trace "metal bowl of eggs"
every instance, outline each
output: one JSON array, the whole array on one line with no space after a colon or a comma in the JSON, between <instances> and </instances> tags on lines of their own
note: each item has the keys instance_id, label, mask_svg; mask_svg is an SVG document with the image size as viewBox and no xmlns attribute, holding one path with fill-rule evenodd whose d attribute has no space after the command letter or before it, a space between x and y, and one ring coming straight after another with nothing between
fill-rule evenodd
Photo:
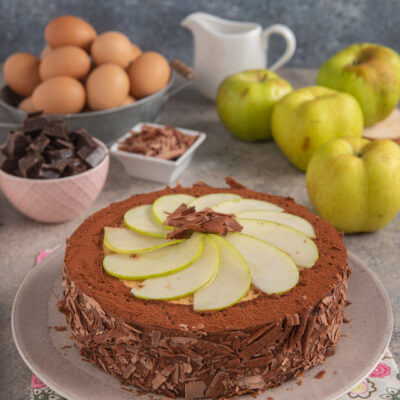
<instances>
[{"instance_id":1,"label":"metal bowl of eggs","mask_svg":"<svg viewBox=\"0 0 400 400\"><path fill-rule=\"evenodd\" d=\"M152 51L143 52L122 33L114 31L108 31L98 35L92 26L80 18L71 16L59 16L50 21L46 27L45 34L47 45L40 57L27 53L15 53L6 60L3 70L4 79L6 84L0 91L0 106L10 116L9 121L0 121L0 129L17 129L29 112L43 111L49 116L63 118L66 122L69 129L84 128L94 136L107 144L111 144L140 121L156 121L160 115L165 101L196 78L195 72L178 60L167 61L161 54Z\"/></svg>"},{"instance_id":2,"label":"metal bowl of eggs","mask_svg":"<svg viewBox=\"0 0 400 400\"><path fill-rule=\"evenodd\" d=\"M147 121L152 122L157 121L161 113L163 105L168 98L182 89L194 78L195 74L182 66L180 62L174 60L170 62L173 70L169 81L165 87L159 91L151 95L142 98L131 103L114 108L96 111L87 111L71 114L51 114L52 117L65 119L67 125L70 130L84 128L94 136L107 144L111 144L119 138L135 125L142 121ZM0 122L0 127L6 130L18 128L28 113L18 108L18 105L25 99L11 90L8 86L4 86L0 92L0 105L10 116L10 122ZM184 76L184 79L178 78L181 82L175 86L174 81L177 74Z\"/></svg>"}]
</instances>

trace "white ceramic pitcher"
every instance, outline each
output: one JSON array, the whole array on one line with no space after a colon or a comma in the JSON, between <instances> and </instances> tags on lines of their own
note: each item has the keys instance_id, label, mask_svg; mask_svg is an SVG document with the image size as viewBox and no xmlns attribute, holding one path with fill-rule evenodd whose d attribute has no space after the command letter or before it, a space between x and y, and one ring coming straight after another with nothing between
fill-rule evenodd
<instances>
[{"instance_id":1,"label":"white ceramic pitcher","mask_svg":"<svg viewBox=\"0 0 400 400\"><path fill-rule=\"evenodd\" d=\"M276 70L289 61L295 52L296 44L296 39L291 29L284 25L279 24L273 25L264 30L259 24L226 20L201 12L196 12L187 16L180 24L191 31L194 37L194 68L198 74L197 87L207 98L214 99L219 85L225 77L231 74L250 69L267 68L267 60L268 41L272 34L279 34L286 40L286 49L284 53L269 69Z\"/></svg>"}]
</instances>

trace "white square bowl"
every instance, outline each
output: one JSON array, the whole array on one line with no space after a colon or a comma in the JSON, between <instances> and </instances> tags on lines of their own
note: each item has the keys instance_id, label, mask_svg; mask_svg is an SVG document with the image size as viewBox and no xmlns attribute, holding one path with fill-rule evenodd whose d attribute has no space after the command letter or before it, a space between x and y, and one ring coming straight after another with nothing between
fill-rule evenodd
<instances>
[{"instance_id":1,"label":"white square bowl","mask_svg":"<svg viewBox=\"0 0 400 400\"><path fill-rule=\"evenodd\" d=\"M206 134L202 132L176 127L174 128L185 134L192 136L199 134L198 139L188 148L186 152L175 161L171 160L166 160L158 158L130 152L118 150L118 144L122 142L131 135L127 133L111 146L110 150L111 154L121 162L130 176L162 183L170 183L175 181L183 172L190 162L196 150L206 138ZM162 128L166 126L164 125L143 122L133 126L132 131L136 132L140 132L143 124L147 125Z\"/></svg>"}]
</instances>

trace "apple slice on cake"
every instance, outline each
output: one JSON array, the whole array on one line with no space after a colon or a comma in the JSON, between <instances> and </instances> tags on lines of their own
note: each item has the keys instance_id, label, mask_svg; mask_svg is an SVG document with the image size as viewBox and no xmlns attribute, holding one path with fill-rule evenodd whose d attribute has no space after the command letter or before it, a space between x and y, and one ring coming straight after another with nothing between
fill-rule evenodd
<instances>
[{"instance_id":1,"label":"apple slice on cake","mask_svg":"<svg viewBox=\"0 0 400 400\"><path fill-rule=\"evenodd\" d=\"M131 254L148 251L178 243L183 241L183 239L171 240L144 235L128 228L110 227L104 227L104 246L110 250L122 254Z\"/></svg>"},{"instance_id":2,"label":"apple slice on cake","mask_svg":"<svg viewBox=\"0 0 400 400\"><path fill-rule=\"evenodd\" d=\"M237 218L237 220L243 228L242 233L261 239L275 246L286 253L291 257L298 267L311 268L318 258L318 249L313 240L299 231L284 225L278 224L274 222L250 219Z\"/></svg>"},{"instance_id":3,"label":"apple slice on cake","mask_svg":"<svg viewBox=\"0 0 400 400\"><path fill-rule=\"evenodd\" d=\"M167 234L171 231L171 227L165 227L159 224L155 219L153 215L151 203L133 208L127 211L124 216L124 222L126 226L133 230L145 235L161 238L166 238Z\"/></svg>"},{"instance_id":4,"label":"apple slice on cake","mask_svg":"<svg viewBox=\"0 0 400 400\"><path fill-rule=\"evenodd\" d=\"M199 258L186 268L173 274L147 280L141 283L139 287L131 290L135 296L144 299L148 299L171 300L187 296L195 292L212 280L217 272L219 265L219 250L214 240L210 237L206 235L204 239L204 249Z\"/></svg>"},{"instance_id":5,"label":"apple slice on cake","mask_svg":"<svg viewBox=\"0 0 400 400\"><path fill-rule=\"evenodd\" d=\"M299 279L299 271L293 260L285 253L274 246L260 239L240 233L227 233L226 240L229 242L238 250L246 261L250 269L252 281L253 285L262 291L268 294L280 294L288 291L296 285Z\"/></svg>"},{"instance_id":6,"label":"apple slice on cake","mask_svg":"<svg viewBox=\"0 0 400 400\"><path fill-rule=\"evenodd\" d=\"M220 310L232 306L241 300L247 293L251 285L251 277L249 267L244 259L236 248L227 241L221 237L215 234L210 235L216 242L219 249L220 257L219 268L213 280L206 286L194 293L194 302L193 307L195 311Z\"/></svg>"},{"instance_id":7,"label":"apple slice on cake","mask_svg":"<svg viewBox=\"0 0 400 400\"><path fill-rule=\"evenodd\" d=\"M232 200L236 200L241 199L241 196L233 193L227 193L221 192L223 193L214 193L202 196L197 198L188 204L188 207L195 207L196 211L200 211L206 208L211 208L217 204L225 201Z\"/></svg>"},{"instance_id":8,"label":"apple slice on cake","mask_svg":"<svg viewBox=\"0 0 400 400\"><path fill-rule=\"evenodd\" d=\"M103 266L107 273L120 279L133 280L140 280L165 275L176 272L188 266L198 259L202 252L204 247L204 235L200 234L194 234L191 238L181 243L144 253L137 254L133 257L125 254L112 254L104 256Z\"/></svg>"},{"instance_id":9,"label":"apple slice on cake","mask_svg":"<svg viewBox=\"0 0 400 400\"><path fill-rule=\"evenodd\" d=\"M316 237L315 232L313 225L303 218L296 215L284 212L269 211L263 210L249 210L247 211L243 211L236 214L238 218L255 219L269 221L274 222L291 227L301 232L309 237L314 238Z\"/></svg>"},{"instance_id":10,"label":"apple slice on cake","mask_svg":"<svg viewBox=\"0 0 400 400\"><path fill-rule=\"evenodd\" d=\"M168 215L167 213L171 213L177 209L181 204L188 204L197 198L191 195L183 194L171 194L169 195L165 195L160 197L153 203L152 208L152 212L155 220L161 224L165 221Z\"/></svg>"},{"instance_id":11,"label":"apple slice on cake","mask_svg":"<svg viewBox=\"0 0 400 400\"><path fill-rule=\"evenodd\" d=\"M252 210L262 210L275 211L279 212L284 210L282 208L272 203L255 199L251 199L244 198L240 199L237 199L225 201L218 204L212 207L213 211L228 214L235 214L243 211Z\"/></svg>"}]
</instances>

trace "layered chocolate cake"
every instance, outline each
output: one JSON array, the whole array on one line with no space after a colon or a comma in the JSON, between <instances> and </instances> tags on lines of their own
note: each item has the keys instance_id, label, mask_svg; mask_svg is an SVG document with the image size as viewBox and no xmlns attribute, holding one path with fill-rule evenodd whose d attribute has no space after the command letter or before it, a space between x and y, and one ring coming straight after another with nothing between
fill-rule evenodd
<instances>
[{"instance_id":1,"label":"layered chocolate cake","mask_svg":"<svg viewBox=\"0 0 400 400\"><path fill-rule=\"evenodd\" d=\"M256 393L278 385L321 363L335 352L339 337L346 301L347 282L350 272L342 236L331 225L288 197L275 196L249 190L229 178L230 188L213 188L201 182L190 188L177 187L135 196L109 206L86 219L69 238L66 248L64 270L64 295L59 307L65 316L82 355L105 371L142 390L171 397L185 397L189 399L226 397L244 393ZM148 208L154 213L150 216L144 212Z\"/></svg>"}]
</instances>

